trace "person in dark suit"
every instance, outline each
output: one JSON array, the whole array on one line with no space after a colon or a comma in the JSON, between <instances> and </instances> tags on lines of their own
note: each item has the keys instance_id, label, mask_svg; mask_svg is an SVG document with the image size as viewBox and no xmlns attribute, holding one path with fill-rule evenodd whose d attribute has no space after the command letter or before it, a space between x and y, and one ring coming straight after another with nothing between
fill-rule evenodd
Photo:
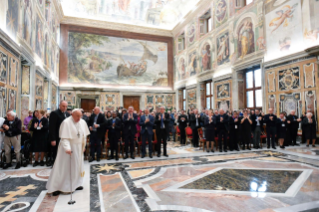
<instances>
[{"instance_id":1,"label":"person in dark suit","mask_svg":"<svg viewBox=\"0 0 319 212\"><path fill-rule=\"evenodd\" d=\"M240 121L240 117L239 119L238 114L236 111L233 113L233 117L229 117L229 137L230 135L229 143L229 150L231 151L235 150L239 151L238 144L238 137L240 130L239 132Z\"/></svg>"},{"instance_id":2,"label":"person in dark suit","mask_svg":"<svg viewBox=\"0 0 319 212\"><path fill-rule=\"evenodd\" d=\"M118 118L117 112L113 112L112 114L112 118L108 121L108 124L107 129L109 130L108 132L108 136L110 144L111 154L108 159L109 160L110 160L114 159L114 151L115 153L115 158L117 161L118 159L118 144L122 127L122 123L120 119L121 118Z\"/></svg>"},{"instance_id":3,"label":"person in dark suit","mask_svg":"<svg viewBox=\"0 0 319 212\"><path fill-rule=\"evenodd\" d=\"M89 162L93 162L95 154L96 151L96 160L100 162L101 153L102 141L105 135L106 131L107 122L104 115L100 112L100 108L99 107L95 107L91 116L88 122L88 124L90 131L90 158Z\"/></svg>"},{"instance_id":4,"label":"person in dark suit","mask_svg":"<svg viewBox=\"0 0 319 212\"><path fill-rule=\"evenodd\" d=\"M187 127L188 119L186 115L185 116L185 111L183 110L182 109L181 114L178 118L178 126L180 131L181 141L181 145L185 145L186 141L186 135L185 128Z\"/></svg>"},{"instance_id":5,"label":"person in dark suit","mask_svg":"<svg viewBox=\"0 0 319 212\"><path fill-rule=\"evenodd\" d=\"M227 114L226 115L223 109L220 109L219 111L219 115L216 120L218 129L218 133L219 147L219 151L222 152L222 146L225 153L226 151L227 153L227 146L226 144L229 127L228 122L229 124L229 118Z\"/></svg>"},{"instance_id":6,"label":"person in dark suit","mask_svg":"<svg viewBox=\"0 0 319 212\"><path fill-rule=\"evenodd\" d=\"M264 117L264 121L266 124L267 142L267 147L269 150L270 146L270 139L271 137L271 142L273 150L274 149L276 149L275 145L276 127L277 116L273 114L273 109L271 108L269 108L269 114L266 114Z\"/></svg>"},{"instance_id":7,"label":"person in dark suit","mask_svg":"<svg viewBox=\"0 0 319 212\"><path fill-rule=\"evenodd\" d=\"M280 117L277 119L276 124L276 131L278 142L280 146L280 148L284 149L285 148L284 143L284 139L286 138L287 130L287 121L285 117L284 113L280 113Z\"/></svg>"},{"instance_id":8,"label":"person in dark suit","mask_svg":"<svg viewBox=\"0 0 319 212\"><path fill-rule=\"evenodd\" d=\"M154 117L150 114L148 109L145 109L144 114L145 112L145 114L141 116L140 121L139 123L141 127L142 145L141 154L142 152L142 158L144 158L146 154L146 139L148 139L149 153L149 157L152 158L152 150L153 126L155 121Z\"/></svg>"},{"instance_id":9,"label":"person in dark suit","mask_svg":"<svg viewBox=\"0 0 319 212\"><path fill-rule=\"evenodd\" d=\"M253 147L257 149L261 148L259 144L260 140L261 133L263 129L262 130L263 122L263 117L259 110L257 108L255 111L255 114L250 116L250 118L252 121L253 122L251 126L253 135Z\"/></svg>"},{"instance_id":10,"label":"person in dark suit","mask_svg":"<svg viewBox=\"0 0 319 212\"><path fill-rule=\"evenodd\" d=\"M135 135L137 132L136 126L138 119L137 114L134 113L134 109L131 105L128 109L128 113L126 113L123 117L124 128L123 129L123 135L125 142L125 155L124 159L127 159L128 157L128 146L130 146L130 155L132 159L135 159L134 155L135 143Z\"/></svg>"},{"instance_id":11,"label":"person in dark suit","mask_svg":"<svg viewBox=\"0 0 319 212\"><path fill-rule=\"evenodd\" d=\"M49 130L49 141L51 145L49 146L50 148L49 154L51 159L47 161L47 166L51 166L54 164L56 157L60 141L59 132L60 126L64 119L70 116L70 114L66 112L68 105L69 104L65 101L61 101L58 109L50 113Z\"/></svg>"},{"instance_id":12,"label":"person in dark suit","mask_svg":"<svg viewBox=\"0 0 319 212\"><path fill-rule=\"evenodd\" d=\"M192 128L193 138L193 145L194 147L198 147L198 139L199 141L198 128L202 127L201 126L201 115L199 114L197 109L194 109L193 114L190 115L190 121L189 119L191 130Z\"/></svg>"},{"instance_id":13,"label":"person in dark suit","mask_svg":"<svg viewBox=\"0 0 319 212\"><path fill-rule=\"evenodd\" d=\"M309 147L309 144L312 139L312 147L315 147L316 137L316 120L314 116L311 112L307 112L306 116L303 120L304 130L306 141L307 141L307 145L305 146Z\"/></svg>"},{"instance_id":14,"label":"person in dark suit","mask_svg":"<svg viewBox=\"0 0 319 212\"><path fill-rule=\"evenodd\" d=\"M165 107L161 106L163 107L160 107L160 112L156 115L155 122L156 126L157 144L157 156L160 157L161 155L161 143L163 140L163 150L164 156L168 157L167 150L167 137L169 134L169 126L170 118L168 113L165 113Z\"/></svg>"},{"instance_id":15,"label":"person in dark suit","mask_svg":"<svg viewBox=\"0 0 319 212\"><path fill-rule=\"evenodd\" d=\"M241 128L242 140L243 150L245 150L245 145L247 145L247 149L250 150L251 132L251 128L252 122L250 118L247 110L244 110L244 112L243 116L240 120Z\"/></svg>"},{"instance_id":16,"label":"person in dark suit","mask_svg":"<svg viewBox=\"0 0 319 212\"><path fill-rule=\"evenodd\" d=\"M299 146L300 145L296 143L297 134L298 132L299 124L301 121L301 119L296 116L294 110L292 110L288 116L287 119L287 135L288 133L287 140L288 140L287 143L289 145L295 146Z\"/></svg>"},{"instance_id":17,"label":"person in dark suit","mask_svg":"<svg viewBox=\"0 0 319 212\"><path fill-rule=\"evenodd\" d=\"M210 152L214 152L214 148L215 132L214 133L215 129L216 120L213 115L213 111L211 110L208 111L208 116L206 116L204 124L206 131L206 148L207 152L212 151ZM210 149L209 151L209 147L210 145Z\"/></svg>"}]
</instances>

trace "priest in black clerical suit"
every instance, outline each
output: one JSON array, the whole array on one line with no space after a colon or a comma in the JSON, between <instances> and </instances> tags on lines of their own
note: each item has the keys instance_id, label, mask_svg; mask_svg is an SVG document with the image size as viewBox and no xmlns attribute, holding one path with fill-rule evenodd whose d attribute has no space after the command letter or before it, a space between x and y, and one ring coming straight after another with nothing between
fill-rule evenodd
<instances>
[{"instance_id":1,"label":"priest in black clerical suit","mask_svg":"<svg viewBox=\"0 0 319 212\"><path fill-rule=\"evenodd\" d=\"M199 114L197 109L194 109L194 113L192 114L190 114L190 118L189 120L191 129L192 129L193 142L193 146L196 147L198 147L199 143L197 142L199 141L198 128L202 127L201 126L201 121L202 119L200 114Z\"/></svg>"},{"instance_id":2,"label":"priest in black clerical suit","mask_svg":"<svg viewBox=\"0 0 319 212\"><path fill-rule=\"evenodd\" d=\"M50 144L49 145L50 149L49 151L50 159L51 160L47 161L47 166L49 166L53 165L56 158L58 148L60 141L59 132L61 123L65 120L64 119L70 116L69 113L66 112L68 104L66 101L61 101L58 109L50 113L49 130L49 140Z\"/></svg>"},{"instance_id":3,"label":"priest in black clerical suit","mask_svg":"<svg viewBox=\"0 0 319 212\"><path fill-rule=\"evenodd\" d=\"M168 113L165 113L165 108L163 107L160 108L160 113L157 113L155 119L156 128L157 142L157 156L160 157L161 153L161 143L163 140L163 150L164 156L168 157L167 150L167 137L169 133L169 129L170 117Z\"/></svg>"},{"instance_id":4,"label":"priest in black clerical suit","mask_svg":"<svg viewBox=\"0 0 319 212\"><path fill-rule=\"evenodd\" d=\"M273 150L274 149L276 149L275 144L276 129L277 117L274 113L273 115L273 109L271 108L269 108L269 114L266 114L264 117L264 123L266 123L267 142L267 147L269 150L270 146L270 139L271 137L271 142Z\"/></svg>"},{"instance_id":5,"label":"priest in black clerical suit","mask_svg":"<svg viewBox=\"0 0 319 212\"><path fill-rule=\"evenodd\" d=\"M118 144L122 127L122 123L120 119L120 118L117 117L117 113L115 112L112 113L112 118L108 120L108 127L107 127L109 131L108 132L109 143L110 143L111 154L108 159L110 159L108 160L114 159L114 151L115 153L115 159L118 160Z\"/></svg>"}]
</instances>

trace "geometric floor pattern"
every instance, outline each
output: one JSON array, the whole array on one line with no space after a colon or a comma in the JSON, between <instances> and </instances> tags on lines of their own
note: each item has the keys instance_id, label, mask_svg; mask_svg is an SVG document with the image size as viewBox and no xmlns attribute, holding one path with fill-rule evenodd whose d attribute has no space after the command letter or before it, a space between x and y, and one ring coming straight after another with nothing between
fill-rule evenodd
<instances>
[{"instance_id":1,"label":"geometric floor pattern","mask_svg":"<svg viewBox=\"0 0 319 212\"><path fill-rule=\"evenodd\" d=\"M62 195L55 197L46 194L45 185L51 170L46 167L29 167L18 170L0 170L0 211L43 211L47 212L64 211L97 211L194 211L198 212L215 211L244 211L277 212L293 211L318 212L319 204L319 165L318 148L308 148L304 146L282 150L259 150L222 153L208 153L187 146L181 147L170 142L169 152L170 158L137 158L133 160L106 161L94 162L90 164L86 161L85 166L86 174L84 178L84 191L75 191L73 198L77 203L73 205L68 205L69 195Z\"/></svg>"}]
</instances>

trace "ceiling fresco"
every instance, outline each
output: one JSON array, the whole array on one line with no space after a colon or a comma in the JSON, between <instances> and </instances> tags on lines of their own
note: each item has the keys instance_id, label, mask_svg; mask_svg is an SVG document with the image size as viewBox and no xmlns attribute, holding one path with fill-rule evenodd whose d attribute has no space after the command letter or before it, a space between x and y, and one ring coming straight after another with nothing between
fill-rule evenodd
<instances>
[{"instance_id":1,"label":"ceiling fresco","mask_svg":"<svg viewBox=\"0 0 319 212\"><path fill-rule=\"evenodd\" d=\"M63 10L65 16L68 16L82 18L105 21L119 23L155 28L167 30L172 30L184 17L188 12L195 8L195 7L200 0L60 0Z\"/></svg>"}]
</instances>

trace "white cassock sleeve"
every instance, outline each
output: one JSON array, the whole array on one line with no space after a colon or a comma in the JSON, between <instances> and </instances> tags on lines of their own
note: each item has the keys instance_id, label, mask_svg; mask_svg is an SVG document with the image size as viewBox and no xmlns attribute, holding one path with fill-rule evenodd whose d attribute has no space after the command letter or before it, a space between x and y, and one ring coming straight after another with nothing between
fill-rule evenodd
<instances>
[{"instance_id":1,"label":"white cassock sleeve","mask_svg":"<svg viewBox=\"0 0 319 212\"><path fill-rule=\"evenodd\" d=\"M62 146L65 151L70 150L71 150L71 146L69 140L67 139L61 139L61 141L60 141Z\"/></svg>"}]
</instances>

